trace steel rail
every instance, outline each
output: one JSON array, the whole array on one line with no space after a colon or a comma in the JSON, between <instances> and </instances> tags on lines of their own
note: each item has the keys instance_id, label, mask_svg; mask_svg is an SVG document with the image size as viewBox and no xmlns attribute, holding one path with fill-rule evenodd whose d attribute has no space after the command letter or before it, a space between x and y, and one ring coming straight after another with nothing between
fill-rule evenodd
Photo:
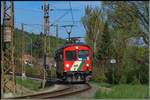
<instances>
[{"instance_id":1,"label":"steel rail","mask_svg":"<svg viewBox=\"0 0 150 100\"><path fill-rule=\"evenodd\" d=\"M58 98L62 98L71 96L77 94L87 91L92 88L91 87L88 83L84 84L86 85L86 88L78 90L73 90L73 85L68 85L68 87L64 89L60 90L53 91L49 92L46 92L34 94L21 96L8 98L9 99L20 99L24 98L37 99L43 99Z\"/></svg>"},{"instance_id":2,"label":"steel rail","mask_svg":"<svg viewBox=\"0 0 150 100\"><path fill-rule=\"evenodd\" d=\"M60 90L58 90L49 92L45 92L33 94L26 95L14 97L6 98L7 99L20 99L27 98L25 99L30 98L30 99L33 98L31 99L38 98L36 99L40 98L38 99L43 98L45 97L45 96L54 94L58 94L62 92L66 91L72 88L72 86L70 85L65 88Z\"/></svg>"},{"instance_id":3,"label":"steel rail","mask_svg":"<svg viewBox=\"0 0 150 100\"><path fill-rule=\"evenodd\" d=\"M80 90L73 91L69 92L71 91L67 92L53 96L45 97L41 99L46 99L59 98L69 97L73 95L79 94L89 90L92 88L88 83L84 84L88 87L85 88Z\"/></svg>"}]
</instances>

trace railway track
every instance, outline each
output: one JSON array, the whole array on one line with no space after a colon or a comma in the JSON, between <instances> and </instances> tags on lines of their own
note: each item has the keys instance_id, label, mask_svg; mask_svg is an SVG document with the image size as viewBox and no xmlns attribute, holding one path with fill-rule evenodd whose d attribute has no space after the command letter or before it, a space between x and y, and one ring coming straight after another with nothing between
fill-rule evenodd
<instances>
[{"instance_id":1,"label":"railway track","mask_svg":"<svg viewBox=\"0 0 150 100\"><path fill-rule=\"evenodd\" d=\"M78 94L82 92L89 91L87 90L91 89L91 86L87 83L83 84L68 84L66 88L59 90L48 92L46 92L34 94L21 96L8 98L9 99L26 99L24 98L28 99L26 98L35 99L44 99L59 98L64 98L69 97L73 95Z\"/></svg>"},{"instance_id":2,"label":"railway track","mask_svg":"<svg viewBox=\"0 0 150 100\"><path fill-rule=\"evenodd\" d=\"M39 75L26 75L27 78L33 80L39 80L39 81L43 80L43 77ZM50 80L54 82L56 82L58 79L54 77L51 77ZM20 73L15 73L15 76L18 77L22 77L22 74ZM5 74L8 76L12 76L12 74L10 73ZM47 77L46 80L48 80Z\"/></svg>"}]
</instances>

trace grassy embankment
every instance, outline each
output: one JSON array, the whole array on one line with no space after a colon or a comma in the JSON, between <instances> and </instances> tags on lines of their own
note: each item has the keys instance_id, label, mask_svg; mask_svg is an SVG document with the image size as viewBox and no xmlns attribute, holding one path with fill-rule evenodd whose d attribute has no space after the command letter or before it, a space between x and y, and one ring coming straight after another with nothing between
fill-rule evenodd
<instances>
[{"instance_id":1,"label":"grassy embankment","mask_svg":"<svg viewBox=\"0 0 150 100\"><path fill-rule=\"evenodd\" d=\"M37 91L42 91L47 90L52 87L47 86L49 87L41 88L41 81L28 79L22 80L22 79L17 77L16 79L16 83L25 87L26 88L30 89L28 90Z\"/></svg>"},{"instance_id":2,"label":"grassy embankment","mask_svg":"<svg viewBox=\"0 0 150 100\"><path fill-rule=\"evenodd\" d=\"M29 90L37 91L41 85L41 81L36 80L32 80L28 79L23 80L20 78L16 77L16 83L25 87L26 88L31 89Z\"/></svg>"},{"instance_id":3,"label":"grassy embankment","mask_svg":"<svg viewBox=\"0 0 150 100\"><path fill-rule=\"evenodd\" d=\"M115 85L104 83L94 83L103 87L109 88L112 90L108 92L109 91L103 91L100 89L97 91L94 97L94 98L98 99L111 98L148 98L148 85L142 85L138 84L134 85L130 84L125 84Z\"/></svg>"}]
</instances>

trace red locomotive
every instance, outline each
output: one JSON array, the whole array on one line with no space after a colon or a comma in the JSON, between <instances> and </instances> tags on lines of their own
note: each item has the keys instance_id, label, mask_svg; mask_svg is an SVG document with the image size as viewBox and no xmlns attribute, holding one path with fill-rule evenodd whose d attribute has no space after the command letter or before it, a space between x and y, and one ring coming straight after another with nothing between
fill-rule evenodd
<instances>
[{"instance_id":1,"label":"red locomotive","mask_svg":"<svg viewBox=\"0 0 150 100\"><path fill-rule=\"evenodd\" d=\"M91 51L90 47L86 44L81 42L75 43L76 42L72 39L73 41L56 50L56 58L55 56L56 64L56 70L57 78L58 78L68 81L86 81L88 76L90 76L92 71L91 68L92 67L91 64Z\"/></svg>"}]
</instances>

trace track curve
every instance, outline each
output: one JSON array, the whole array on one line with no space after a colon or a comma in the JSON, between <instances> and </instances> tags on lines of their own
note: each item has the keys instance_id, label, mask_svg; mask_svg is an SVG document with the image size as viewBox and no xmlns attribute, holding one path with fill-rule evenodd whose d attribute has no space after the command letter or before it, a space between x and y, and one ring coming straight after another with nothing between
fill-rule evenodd
<instances>
[{"instance_id":1,"label":"track curve","mask_svg":"<svg viewBox=\"0 0 150 100\"><path fill-rule=\"evenodd\" d=\"M22 98L26 99L24 98L37 99L45 99L56 98L60 98L67 97L73 95L78 94L82 92L84 92L92 88L91 87L88 83L84 83L86 84L82 84L83 89L82 87L81 89L81 86L79 87L76 85L71 84L67 85L67 87L61 90L54 91L50 92L46 92L34 94L21 96L8 98L6 99L24 99Z\"/></svg>"}]
</instances>

